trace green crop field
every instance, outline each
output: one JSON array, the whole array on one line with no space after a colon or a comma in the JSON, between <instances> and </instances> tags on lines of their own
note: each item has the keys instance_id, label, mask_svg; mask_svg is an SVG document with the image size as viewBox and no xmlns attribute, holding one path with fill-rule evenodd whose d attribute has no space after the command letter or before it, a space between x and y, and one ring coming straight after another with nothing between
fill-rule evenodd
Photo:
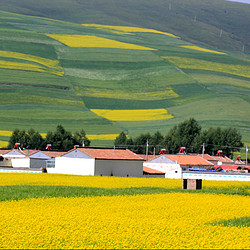
<instances>
[{"instance_id":1,"label":"green crop field","mask_svg":"<svg viewBox=\"0 0 250 250\"><path fill-rule=\"evenodd\" d=\"M140 19L135 19L135 9L131 7L130 22L125 18L126 5L121 4L116 16L111 17L106 6L97 0L91 4L86 0L86 6L90 6L88 16L77 1L56 0L51 3L47 12L42 8L46 4L38 0L35 7L33 1L27 0L9 2L4 0L0 0L0 131L11 131L17 128L27 130L32 127L42 133L54 130L59 123L72 132L83 129L90 135L118 134L122 131L133 137L145 132L160 132L165 133L176 124L193 116L205 129L212 126L235 127L243 134L243 141L250 141L250 68L248 34L243 34L245 20L237 14L230 28L223 15L212 21L213 14L207 12L208 0L187 3L182 0L178 0L175 4L170 1L160 1L153 7L150 2L140 13ZM156 118L135 121L124 117L125 110L137 110L139 116L141 110L164 109L171 115L168 119ZM221 1L213 2L210 8L218 14L224 9L229 17L235 12L234 7L242 11L242 16L249 14L249 6ZM115 110L120 114L118 121L93 113L94 109ZM99 137L90 145L112 145L112 140ZM169 13L168 22L156 22L160 19L152 13L162 14L161 8ZM128 1L128 6L138 7L140 0ZM146 21L144 15L148 6L152 7L148 14L151 19ZM1 133L0 141L7 141L9 137ZM111 10L115 8L115 4L105 0ZM173 15L171 9L176 11L177 6L180 14ZM55 12L56 4L61 4L62 8ZM184 11L184 6L188 9L195 7L190 13ZM81 12L83 17L76 15L77 7ZM202 15L197 14L199 8L203 8ZM102 6L103 14L97 12ZM197 20L192 20L196 16Z\"/></svg>"}]
</instances>

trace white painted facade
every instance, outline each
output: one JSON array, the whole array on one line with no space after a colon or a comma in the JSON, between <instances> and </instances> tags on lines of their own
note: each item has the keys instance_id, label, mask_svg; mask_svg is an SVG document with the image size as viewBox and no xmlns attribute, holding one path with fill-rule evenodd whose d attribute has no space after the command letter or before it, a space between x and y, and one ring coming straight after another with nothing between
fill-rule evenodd
<instances>
[{"instance_id":1,"label":"white painted facade","mask_svg":"<svg viewBox=\"0 0 250 250\"><path fill-rule=\"evenodd\" d=\"M30 168L30 159L25 157L26 158L19 158L19 159L17 158L11 159L12 163L12 167L15 168Z\"/></svg>"},{"instance_id":2,"label":"white painted facade","mask_svg":"<svg viewBox=\"0 0 250 250\"><path fill-rule=\"evenodd\" d=\"M139 160L130 160L108 159L96 159L91 157L83 152L76 149L60 157L55 157L55 168L47 168L48 173L74 174L75 175L86 175L117 176L124 176L143 177L143 162Z\"/></svg>"},{"instance_id":3,"label":"white painted facade","mask_svg":"<svg viewBox=\"0 0 250 250\"><path fill-rule=\"evenodd\" d=\"M75 158L67 157L56 157L55 160L55 168L47 168L47 172L50 173L73 174L74 175L94 175L95 163L94 159Z\"/></svg>"},{"instance_id":4,"label":"white painted facade","mask_svg":"<svg viewBox=\"0 0 250 250\"><path fill-rule=\"evenodd\" d=\"M240 174L223 174L215 173L217 174L207 173L183 173L182 178L185 179L197 179L210 180L227 181L250 181L250 175L244 174L246 175Z\"/></svg>"},{"instance_id":5,"label":"white painted facade","mask_svg":"<svg viewBox=\"0 0 250 250\"><path fill-rule=\"evenodd\" d=\"M182 169L180 166L180 165L169 159L163 155L146 162L145 163L144 161L143 166L156 170L160 171L164 173L165 173L165 178L177 179L181 179L182 177Z\"/></svg>"}]
</instances>

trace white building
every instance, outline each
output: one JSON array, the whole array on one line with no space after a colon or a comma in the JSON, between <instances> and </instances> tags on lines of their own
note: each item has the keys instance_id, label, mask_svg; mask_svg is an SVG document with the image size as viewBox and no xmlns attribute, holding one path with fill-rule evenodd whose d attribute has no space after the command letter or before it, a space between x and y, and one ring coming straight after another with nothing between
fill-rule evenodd
<instances>
[{"instance_id":1,"label":"white building","mask_svg":"<svg viewBox=\"0 0 250 250\"><path fill-rule=\"evenodd\" d=\"M165 178L169 178L180 179L182 178L182 170L179 164L169 159L164 155L161 155L153 159L143 163L143 166L148 168L152 169L165 173Z\"/></svg>"},{"instance_id":2,"label":"white building","mask_svg":"<svg viewBox=\"0 0 250 250\"><path fill-rule=\"evenodd\" d=\"M131 151L127 149L95 148L86 148L84 147L71 150L60 157L55 157L55 168L47 168L48 173L58 173L67 174L86 175L123 176L143 177L143 159Z\"/></svg>"}]
</instances>

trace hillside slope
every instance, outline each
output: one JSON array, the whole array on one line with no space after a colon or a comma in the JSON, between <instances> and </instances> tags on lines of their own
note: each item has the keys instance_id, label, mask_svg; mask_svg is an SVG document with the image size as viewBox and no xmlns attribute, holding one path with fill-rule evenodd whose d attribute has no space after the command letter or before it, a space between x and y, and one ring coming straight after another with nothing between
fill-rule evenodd
<instances>
[{"instance_id":1,"label":"hillside slope","mask_svg":"<svg viewBox=\"0 0 250 250\"><path fill-rule=\"evenodd\" d=\"M111 0L84 0L80 1L76 0L35 0L0 0L0 10L8 11L17 13L51 18L78 23L88 23L135 26L147 28L151 28L175 34L189 41L195 41L201 44L224 50L239 51L245 50L247 53L250 49L250 34L249 30L250 16L250 4L237 3L221 0L159 0L155 1L151 0L119 0L115 1Z\"/></svg>"},{"instance_id":2,"label":"hillside slope","mask_svg":"<svg viewBox=\"0 0 250 250\"><path fill-rule=\"evenodd\" d=\"M236 56L232 53L188 42L175 34L163 32L156 29L149 29L126 26L79 24L51 19L17 14L0 11L0 141L7 141L12 129L18 128L27 130L31 127L44 133L55 129L56 125L61 124L73 132L84 128L92 142L92 145L110 145L117 134L124 130L131 136L146 132L154 132L158 130L165 134L175 124L191 117L195 118L205 128L212 126L235 127L241 131L245 141L250 141L250 119L249 115L250 105L250 60Z\"/></svg>"}]
</instances>

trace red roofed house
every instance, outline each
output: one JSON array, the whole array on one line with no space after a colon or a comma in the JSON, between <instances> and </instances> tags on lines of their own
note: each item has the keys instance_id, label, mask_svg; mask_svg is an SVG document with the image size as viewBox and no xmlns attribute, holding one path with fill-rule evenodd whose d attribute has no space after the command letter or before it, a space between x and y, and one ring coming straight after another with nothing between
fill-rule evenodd
<instances>
[{"instance_id":1,"label":"red roofed house","mask_svg":"<svg viewBox=\"0 0 250 250\"><path fill-rule=\"evenodd\" d=\"M199 168L209 168L213 166L214 166L214 164L206 160L201 157L193 155L179 154L177 155L165 155L167 158L179 164L183 170L187 170L189 168L194 168L192 167Z\"/></svg>"},{"instance_id":2,"label":"red roofed house","mask_svg":"<svg viewBox=\"0 0 250 250\"><path fill-rule=\"evenodd\" d=\"M88 175L118 176L124 176L143 177L143 159L131 151L127 149L101 148L90 148L85 147L81 148L78 148L71 150L60 157L55 157L55 169L49 168L47 169L49 173L61 173L65 174Z\"/></svg>"}]
</instances>

